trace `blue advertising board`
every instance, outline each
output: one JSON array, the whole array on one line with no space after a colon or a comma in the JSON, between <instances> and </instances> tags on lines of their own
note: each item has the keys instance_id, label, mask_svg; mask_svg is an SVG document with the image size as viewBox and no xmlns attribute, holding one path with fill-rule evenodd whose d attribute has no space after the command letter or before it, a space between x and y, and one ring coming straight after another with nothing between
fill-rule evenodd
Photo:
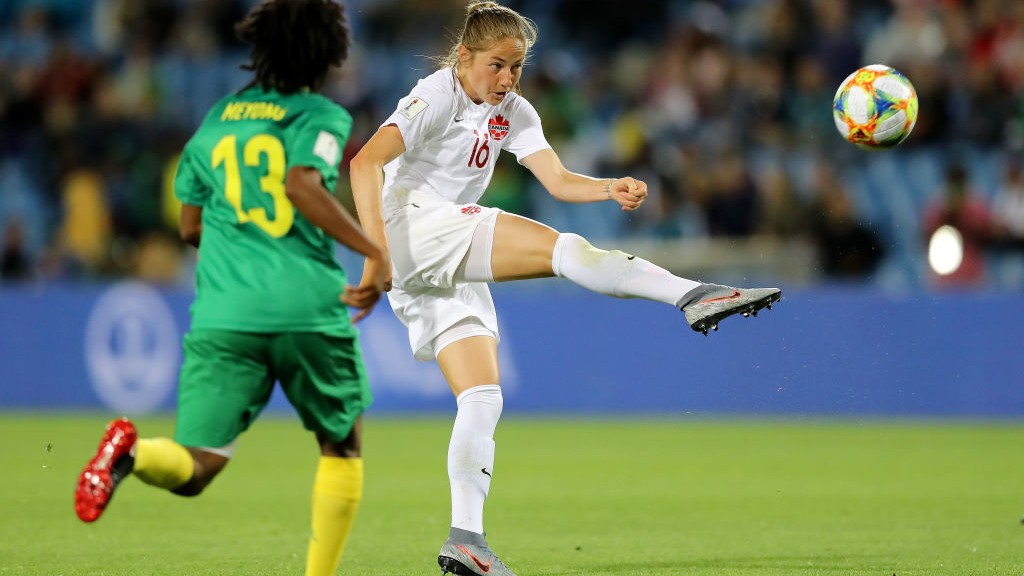
<instances>
[{"instance_id":1,"label":"blue advertising board","mask_svg":"<svg viewBox=\"0 0 1024 576\"><path fill-rule=\"evenodd\" d=\"M566 414L675 414L722 415L1024 417L1024 356L1018 352L1019 319L1024 316L1024 298L1015 294L921 294L894 296L870 289L786 290L784 301L758 318L731 317L707 338L689 329L680 313L660 303L602 297L556 280L494 286L502 333L500 349L506 412ZM0 409L97 409L133 415L174 409L181 337L187 329L191 290L124 282L107 285L0 289ZM454 403L436 364L414 361L402 326L384 302L359 326L376 399L372 412L453 411ZM282 395L275 394L271 409L288 409Z\"/></svg>"}]
</instances>

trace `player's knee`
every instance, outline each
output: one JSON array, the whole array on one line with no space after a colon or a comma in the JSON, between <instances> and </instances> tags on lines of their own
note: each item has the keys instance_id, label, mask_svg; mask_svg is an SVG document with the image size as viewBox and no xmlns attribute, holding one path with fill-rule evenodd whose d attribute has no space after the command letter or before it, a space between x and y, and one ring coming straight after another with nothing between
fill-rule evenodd
<instances>
[{"instance_id":1,"label":"player's knee","mask_svg":"<svg viewBox=\"0 0 1024 576\"><path fill-rule=\"evenodd\" d=\"M226 465L229 459L224 456L196 449L189 449L193 459L193 473L191 478L182 485L171 490L175 494L188 497L198 496L210 484Z\"/></svg>"},{"instance_id":2,"label":"player's knee","mask_svg":"<svg viewBox=\"0 0 1024 576\"><path fill-rule=\"evenodd\" d=\"M197 462L194 474L186 483L172 490L173 493L181 496L192 497L200 495L212 482L219 472L221 468L213 469L205 469Z\"/></svg>"},{"instance_id":3,"label":"player's knee","mask_svg":"<svg viewBox=\"0 0 1024 576\"><path fill-rule=\"evenodd\" d=\"M586 250L594 247L592 245L586 238L574 233L560 233L556 242L562 245L565 249L574 250Z\"/></svg>"},{"instance_id":4,"label":"player's knee","mask_svg":"<svg viewBox=\"0 0 1024 576\"><path fill-rule=\"evenodd\" d=\"M209 483L197 483L194 478L191 479L185 484L169 491L175 494L184 497L194 497L200 495L208 484Z\"/></svg>"},{"instance_id":5,"label":"player's knee","mask_svg":"<svg viewBox=\"0 0 1024 576\"><path fill-rule=\"evenodd\" d=\"M635 257L619 250L609 251L594 247L585 239L577 235L564 233L559 235L559 240L556 246L554 262L555 273L595 292L618 297L626 297L628 293L621 286L637 263Z\"/></svg>"},{"instance_id":6,"label":"player's knee","mask_svg":"<svg viewBox=\"0 0 1024 576\"><path fill-rule=\"evenodd\" d=\"M557 276L568 277L572 274L572 269L579 263L589 260L593 260L593 252L597 250L582 236L572 233L559 233L552 256L552 270ZM591 259L586 257L591 254Z\"/></svg>"},{"instance_id":7,"label":"player's knee","mask_svg":"<svg viewBox=\"0 0 1024 576\"><path fill-rule=\"evenodd\" d=\"M318 432L316 436L322 456L346 458L357 458L361 457L361 425L362 417L359 417L352 427L348 435L345 439L340 441L333 439L323 432Z\"/></svg>"},{"instance_id":8,"label":"player's knee","mask_svg":"<svg viewBox=\"0 0 1024 576\"><path fill-rule=\"evenodd\" d=\"M359 447L349 442L323 442L321 445L321 456L345 458L357 458L361 457L361 451Z\"/></svg>"}]
</instances>

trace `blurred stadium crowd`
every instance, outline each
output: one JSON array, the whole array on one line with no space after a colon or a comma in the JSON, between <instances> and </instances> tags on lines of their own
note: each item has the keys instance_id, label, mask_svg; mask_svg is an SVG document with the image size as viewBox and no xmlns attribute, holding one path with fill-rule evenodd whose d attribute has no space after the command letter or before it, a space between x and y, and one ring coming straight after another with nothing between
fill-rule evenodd
<instances>
[{"instance_id":1,"label":"blurred stadium crowd","mask_svg":"<svg viewBox=\"0 0 1024 576\"><path fill-rule=\"evenodd\" d=\"M608 205L560 205L508 157L501 163L484 201L594 239L644 239L673 243L732 242L745 251L763 241L811 246L815 280L909 285L930 281L923 256L930 228L963 218L964 256L978 265L954 278L960 284L1018 289L1024 285L1024 267L1013 239L1024 233L1024 181L1019 170L1024 138L1024 3L1017 0L508 0L504 3L535 19L541 34L523 78L523 92L540 111L549 139L571 170L600 175L632 174L651 184L648 207L627 217ZM128 275L161 282L188 282L191 257L175 236L177 207L170 189L177 153L206 110L220 95L244 85L246 53L233 37L232 24L254 3L250 0L2 0L0 8L0 281L101 279ZM463 0L348 0L348 11L356 45L348 64L328 82L327 94L349 109L357 120L345 157L351 156L417 80L435 66L430 56L444 55L464 8ZM920 98L920 119L910 139L892 152L863 152L839 138L830 115L834 89L854 69L869 62L891 64L912 79Z\"/></svg>"}]
</instances>

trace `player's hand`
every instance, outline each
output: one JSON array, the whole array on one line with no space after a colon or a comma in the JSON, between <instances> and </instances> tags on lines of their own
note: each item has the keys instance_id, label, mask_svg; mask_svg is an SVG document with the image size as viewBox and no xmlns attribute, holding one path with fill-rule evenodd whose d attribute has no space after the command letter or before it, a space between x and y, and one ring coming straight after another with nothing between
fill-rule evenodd
<instances>
[{"instance_id":1,"label":"player's hand","mask_svg":"<svg viewBox=\"0 0 1024 576\"><path fill-rule=\"evenodd\" d=\"M632 211L637 209L644 201L647 197L648 193L646 183L628 176L611 181L609 189L612 197L621 207L625 211Z\"/></svg>"},{"instance_id":2,"label":"player's hand","mask_svg":"<svg viewBox=\"0 0 1024 576\"><path fill-rule=\"evenodd\" d=\"M391 259L389 255L385 254L378 258L367 258L364 262L362 278L358 286L346 286L345 291L340 298L342 302L351 307L358 310L352 317L353 323L357 323L370 314L382 293L390 290L392 286Z\"/></svg>"}]
</instances>

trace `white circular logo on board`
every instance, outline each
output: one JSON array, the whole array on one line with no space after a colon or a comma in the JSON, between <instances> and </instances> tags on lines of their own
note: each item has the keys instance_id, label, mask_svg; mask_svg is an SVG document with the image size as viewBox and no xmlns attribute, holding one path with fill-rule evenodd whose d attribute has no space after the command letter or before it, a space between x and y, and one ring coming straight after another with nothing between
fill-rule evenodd
<instances>
[{"instance_id":1,"label":"white circular logo on board","mask_svg":"<svg viewBox=\"0 0 1024 576\"><path fill-rule=\"evenodd\" d=\"M180 359L180 335L172 313L164 298L153 288L141 282L122 282L103 292L90 313L85 332L85 359L92 386L103 403L114 410L128 414L138 414L152 411L161 405L175 385Z\"/></svg>"}]
</instances>

